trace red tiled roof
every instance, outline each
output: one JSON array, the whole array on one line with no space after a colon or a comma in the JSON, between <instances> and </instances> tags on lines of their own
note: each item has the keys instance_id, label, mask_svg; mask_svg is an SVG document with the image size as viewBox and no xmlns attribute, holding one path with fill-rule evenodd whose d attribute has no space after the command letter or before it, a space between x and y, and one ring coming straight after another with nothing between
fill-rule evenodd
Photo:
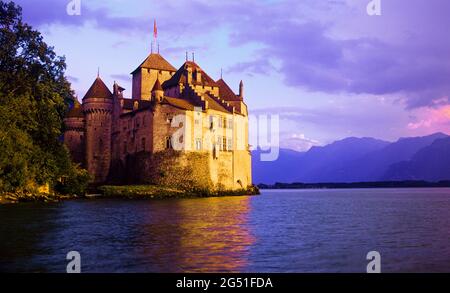
<instances>
[{"instance_id":1,"label":"red tiled roof","mask_svg":"<svg viewBox=\"0 0 450 293\"><path fill-rule=\"evenodd\" d=\"M194 104L184 99L169 97L164 97L164 100L162 100L170 105L183 109L188 110L194 110Z\"/></svg>"},{"instance_id":2,"label":"red tiled roof","mask_svg":"<svg viewBox=\"0 0 450 293\"><path fill-rule=\"evenodd\" d=\"M138 108L135 110L140 110L145 108L149 108L152 106L152 102L150 101L145 100L129 99L123 99L123 109L128 110L134 110L134 102L137 101L138 103Z\"/></svg>"},{"instance_id":3,"label":"red tiled roof","mask_svg":"<svg viewBox=\"0 0 450 293\"><path fill-rule=\"evenodd\" d=\"M222 105L214 98L207 94L204 94L203 96L208 103L208 108L211 109L223 112L230 113L232 112L228 110Z\"/></svg>"},{"instance_id":4,"label":"red tiled roof","mask_svg":"<svg viewBox=\"0 0 450 293\"><path fill-rule=\"evenodd\" d=\"M171 78L163 83L162 86L164 89L181 84L187 84L185 72L187 68L191 68L192 72L192 84L196 85L211 86L217 86L216 82L204 71L194 62L190 61L186 61L176 72ZM195 77L195 73L198 69L201 73L201 82L197 82Z\"/></svg>"},{"instance_id":5,"label":"red tiled roof","mask_svg":"<svg viewBox=\"0 0 450 293\"><path fill-rule=\"evenodd\" d=\"M73 106L70 110L69 110L65 116L67 118L83 118L84 116L81 105L80 104L76 99Z\"/></svg>"},{"instance_id":6,"label":"red tiled roof","mask_svg":"<svg viewBox=\"0 0 450 293\"><path fill-rule=\"evenodd\" d=\"M242 99L238 94L237 96L223 79L220 79L216 82L219 88L219 94L220 98L226 101L241 101Z\"/></svg>"},{"instance_id":7,"label":"red tiled roof","mask_svg":"<svg viewBox=\"0 0 450 293\"><path fill-rule=\"evenodd\" d=\"M155 83L151 91L151 92L156 91L163 91L163 89L159 81L159 79L156 79Z\"/></svg>"},{"instance_id":8,"label":"red tiled roof","mask_svg":"<svg viewBox=\"0 0 450 293\"><path fill-rule=\"evenodd\" d=\"M133 74L138 70L142 68L152 69L168 71L175 72L176 68L171 65L168 61L164 59L161 55L156 53L152 53L131 73Z\"/></svg>"},{"instance_id":9,"label":"red tiled roof","mask_svg":"<svg viewBox=\"0 0 450 293\"><path fill-rule=\"evenodd\" d=\"M90 98L112 98L112 93L101 79L102 78L98 77L96 79L87 92L83 98L83 100Z\"/></svg>"}]
</instances>

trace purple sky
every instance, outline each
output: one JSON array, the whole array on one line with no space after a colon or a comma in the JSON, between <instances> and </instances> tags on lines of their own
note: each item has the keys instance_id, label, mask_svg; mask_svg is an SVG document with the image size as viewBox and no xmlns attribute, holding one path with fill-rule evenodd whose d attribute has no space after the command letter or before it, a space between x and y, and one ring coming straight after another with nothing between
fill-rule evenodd
<instances>
[{"instance_id":1,"label":"purple sky","mask_svg":"<svg viewBox=\"0 0 450 293\"><path fill-rule=\"evenodd\" d=\"M186 51L195 51L196 60L213 78L218 79L223 67L224 78L236 92L239 80L244 79L246 100L252 114L273 113L280 115L281 146L303 151L315 144L322 145L349 136L370 136L393 141L403 136L425 135L438 131L450 133L450 39L447 34L450 27L450 0L382 0L381 16L370 16L365 12L369 0L294 0L183 1L117 0L81 0L81 16L68 16L65 7L71 0L16 0L24 9L24 20L40 30L49 44L54 45L57 53L66 56L68 66L67 73L74 89L81 99L95 77L98 66L105 82L111 85L115 79L125 87L131 97L130 74L149 53L153 26L153 18L157 20L161 53L177 68L183 63Z\"/></svg>"}]
</instances>

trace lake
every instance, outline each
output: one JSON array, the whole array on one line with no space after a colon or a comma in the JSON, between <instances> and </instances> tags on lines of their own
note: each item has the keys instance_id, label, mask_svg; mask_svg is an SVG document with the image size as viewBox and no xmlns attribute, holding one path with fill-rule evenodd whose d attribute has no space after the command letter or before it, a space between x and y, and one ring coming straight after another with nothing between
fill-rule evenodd
<instances>
[{"instance_id":1,"label":"lake","mask_svg":"<svg viewBox=\"0 0 450 293\"><path fill-rule=\"evenodd\" d=\"M32 203L0 206L0 272L65 272L67 263L66 254L74 250L81 254L81 272L366 272L366 256L369 251L378 251L381 255L381 272L450 272L450 188L423 189L404 189L282 190L263 190L261 196L188 199L151 200L76 200L50 204Z\"/></svg>"}]
</instances>

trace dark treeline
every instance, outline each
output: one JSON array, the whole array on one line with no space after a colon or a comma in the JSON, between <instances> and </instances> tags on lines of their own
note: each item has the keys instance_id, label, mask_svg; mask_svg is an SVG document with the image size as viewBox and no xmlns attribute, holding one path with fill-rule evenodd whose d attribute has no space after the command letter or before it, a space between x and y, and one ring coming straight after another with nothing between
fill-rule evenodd
<instances>
[{"instance_id":1,"label":"dark treeline","mask_svg":"<svg viewBox=\"0 0 450 293\"><path fill-rule=\"evenodd\" d=\"M22 9L12 2L0 1L0 159L0 194L8 192L17 193L25 192L32 193L41 186L48 185L60 193L80 193L85 186L89 177L86 171L81 169L72 163L68 152L62 143L61 137L63 129L63 118L74 98L70 85L65 76L66 65L64 57L57 56L52 47L45 43L41 34L22 21Z\"/></svg>"},{"instance_id":2,"label":"dark treeline","mask_svg":"<svg viewBox=\"0 0 450 293\"><path fill-rule=\"evenodd\" d=\"M352 188L409 188L432 187L450 187L450 181L429 182L425 181L416 181L413 180L409 181L389 181L367 182L341 183L276 183L272 185L262 184L258 184L259 189L320 189L333 188L337 189Z\"/></svg>"}]
</instances>

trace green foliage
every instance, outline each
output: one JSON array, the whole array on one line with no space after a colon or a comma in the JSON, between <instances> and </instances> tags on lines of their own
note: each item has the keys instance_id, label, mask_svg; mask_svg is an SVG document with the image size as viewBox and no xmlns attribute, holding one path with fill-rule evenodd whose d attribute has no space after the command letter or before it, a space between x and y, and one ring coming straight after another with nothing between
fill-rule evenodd
<instances>
[{"instance_id":1,"label":"green foliage","mask_svg":"<svg viewBox=\"0 0 450 293\"><path fill-rule=\"evenodd\" d=\"M76 165L68 171L66 177L62 177L60 181L55 185L55 190L63 194L69 194L81 196L84 195L91 177L87 171L87 170L83 169Z\"/></svg>"},{"instance_id":2,"label":"green foliage","mask_svg":"<svg viewBox=\"0 0 450 293\"><path fill-rule=\"evenodd\" d=\"M234 190L226 190L220 191L204 190L200 192L192 190L187 190L176 188L157 185L127 185L121 186L106 185L99 187L99 189L105 197L131 198L134 199L147 199L151 198L155 199L172 198L185 198L200 197L223 196L232 196L255 195L259 194L257 187L250 187L246 189Z\"/></svg>"},{"instance_id":3,"label":"green foliage","mask_svg":"<svg viewBox=\"0 0 450 293\"><path fill-rule=\"evenodd\" d=\"M168 198L175 197L177 198L185 196L185 192L178 189L159 186L149 185L131 185L119 186L105 185L98 188L104 194L102 195L109 197L132 198L136 199L143 198Z\"/></svg>"},{"instance_id":4,"label":"green foliage","mask_svg":"<svg viewBox=\"0 0 450 293\"><path fill-rule=\"evenodd\" d=\"M73 98L69 83L64 75L66 67L64 57L58 57L53 50L43 40L41 34L22 21L21 8L11 2L7 3L0 1L0 148L0 192L11 192L29 190L48 182L53 186L62 178L77 175L75 182L84 182L84 176L72 164L69 156L61 141L64 114Z\"/></svg>"}]
</instances>

